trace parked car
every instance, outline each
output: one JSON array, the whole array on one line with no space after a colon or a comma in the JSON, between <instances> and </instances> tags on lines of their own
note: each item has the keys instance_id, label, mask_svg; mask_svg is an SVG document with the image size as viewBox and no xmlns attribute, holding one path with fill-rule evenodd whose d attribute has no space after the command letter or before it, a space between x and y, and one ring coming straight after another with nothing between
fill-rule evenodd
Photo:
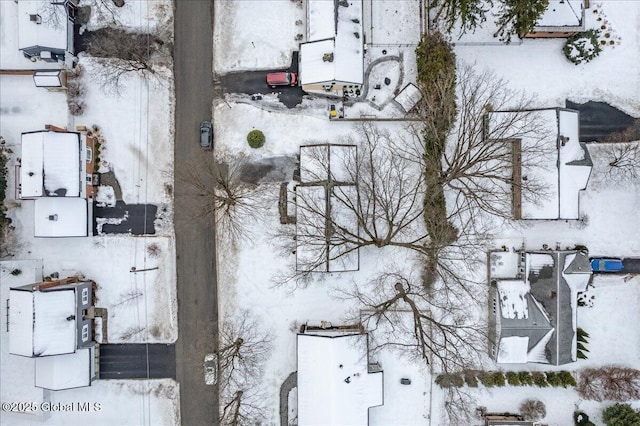
<instances>
[{"instance_id":1,"label":"parked car","mask_svg":"<svg viewBox=\"0 0 640 426\"><path fill-rule=\"evenodd\" d=\"M605 258L595 258L591 260L591 267L594 272L620 272L623 268L623 264L621 259Z\"/></svg>"},{"instance_id":2,"label":"parked car","mask_svg":"<svg viewBox=\"0 0 640 426\"><path fill-rule=\"evenodd\" d=\"M206 149L213 149L213 130L211 122L205 121L200 124L200 144L201 148Z\"/></svg>"},{"instance_id":3,"label":"parked car","mask_svg":"<svg viewBox=\"0 0 640 426\"><path fill-rule=\"evenodd\" d=\"M293 86L297 85L298 81L297 74L292 72L275 72L266 74L266 81L268 85L274 88L277 86Z\"/></svg>"}]
</instances>

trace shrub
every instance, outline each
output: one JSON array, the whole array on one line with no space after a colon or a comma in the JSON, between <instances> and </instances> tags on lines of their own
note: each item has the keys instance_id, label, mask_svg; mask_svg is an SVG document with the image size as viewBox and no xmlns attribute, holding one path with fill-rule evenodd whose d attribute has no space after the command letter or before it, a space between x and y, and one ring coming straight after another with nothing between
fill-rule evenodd
<instances>
[{"instance_id":1,"label":"shrub","mask_svg":"<svg viewBox=\"0 0 640 426\"><path fill-rule=\"evenodd\" d=\"M259 148L263 146L265 142L265 137L263 132L259 130L255 129L255 130L250 131L247 136L247 140L250 147L255 149Z\"/></svg>"},{"instance_id":2,"label":"shrub","mask_svg":"<svg viewBox=\"0 0 640 426\"><path fill-rule=\"evenodd\" d=\"M547 372L546 375L546 379L549 385L554 387L558 387L563 386L562 380L560 378L557 373L553 372Z\"/></svg>"},{"instance_id":3,"label":"shrub","mask_svg":"<svg viewBox=\"0 0 640 426\"><path fill-rule=\"evenodd\" d=\"M545 405L542 401L535 399L526 399L521 403L520 408L520 413L524 418L526 420L532 421L536 421L540 420L546 416L546 409Z\"/></svg>"},{"instance_id":4,"label":"shrub","mask_svg":"<svg viewBox=\"0 0 640 426\"><path fill-rule=\"evenodd\" d=\"M493 376L491 373L485 372L479 372L478 375L478 379L484 386L488 387L492 387L495 385Z\"/></svg>"},{"instance_id":5,"label":"shrub","mask_svg":"<svg viewBox=\"0 0 640 426\"><path fill-rule=\"evenodd\" d=\"M557 373L562 383L562 386L565 387L569 386L574 387L576 386L576 381L573 375L569 372L565 370L564 370Z\"/></svg>"},{"instance_id":6,"label":"shrub","mask_svg":"<svg viewBox=\"0 0 640 426\"><path fill-rule=\"evenodd\" d=\"M589 418L587 414L583 412L575 412L574 415L574 422L575 426L597 426L589 420Z\"/></svg>"},{"instance_id":7,"label":"shrub","mask_svg":"<svg viewBox=\"0 0 640 426\"><path fill-rule=\"evenodd\" d=\"M504 387L506 383L504 374L500 371L495 371L492 375L495 386Z\"/></svg>"},{"instance_id":8,"label":"shrub","mask_svg":"<svg viewBox=\"0 0 640 426\"><path fill-rule=\"evenodd\" d=\"M533 380L533 384L536 386L541 387L547 387L548 385L546 378L544 374L540 372L533 372L531 375Z\"/></svg>"},{"instance_id":9,"label":"shrub","mask_svg":"<svg viewBox=\"0 0 640 426\"><path fill-rule=\"evenodd\" d=\"M577 331L577 339L579 342L588 343L588 340L587 340L590 336L586 331L581 328L578 328Z\"/></svg>"},{"instance_id":10,"label":"shrub","mask_svg":"<svg viewBox=\"0 0 640 426\"><path fill-rule=\"evenodd\" d=\"M456 59L451 44L447 42L441 33L437 32L432 34L425 34L416 49L417 73L418 82L422 85L428 87L440 77L450 75L455 75Z\"/></svg>"},{"instance_id":11,"label":"shrub","mask_svg":"<svg viewBox=\"0 0 640 426\"><path fill-rule=\"evenodd\" d=\"M521 384L524 385L533 385L533 377L532 377L530 372L526 371L522 371L518 373L518 378Z\"/></svg>"},{"instance_id":12,"label":"shrub","mask_svg":"<svg viewBox=\"0 0 640 426\"><path fill-rule=\"evenodd\" d=\"M467 370L463 371L465 383L470 387L474 387L474 388L478 386L478 380L476 376L476 371L472 370Z\"/></svg>"},{"instance_id":13,"label":"shrub","mask_svg":"<svg viewBox=\"0 0 640 426\"><path fill-rule=\"evenodd\" d=\"M440 387L445 388L457 387L458 388L464 386L464 380L462 376L458 373L449 373L443 374L438 375L435 381Z\"/></svg>"},{"instance_id":14,"label":"shrub","mask_svg":"<svg viewBox=\"0 0 640 426\"><path fill-rule=\"evenodd\" d=\"M509 385L515 386L519 386L521 383L519 378L519 374L515 372L510 371L506 373L506 378Z\"/></svg>"},{"instance_id":15,"label":"shrub","mask_svg":"<svg viewBox=\"0 0 640 426\"><path fill-rule=\"evenodd\" d=\"M602 414L602 418L606 426L640 426L640 413L632 408L629 404L620 404L618 403L603 410Z\"/></svg>"},{"instance_id":16,"label":"shrub","mask_svg":"<svg viewBox=\"0 0 640 426\"><path fill-rule=\"evenodd\" d=\"M568 38L563 48L563 52L567 59L576 65L588 62L598 56L602 49L598 41L599 31L591 29L586 31L576 34Z\"/></svg>"}]
</instances>

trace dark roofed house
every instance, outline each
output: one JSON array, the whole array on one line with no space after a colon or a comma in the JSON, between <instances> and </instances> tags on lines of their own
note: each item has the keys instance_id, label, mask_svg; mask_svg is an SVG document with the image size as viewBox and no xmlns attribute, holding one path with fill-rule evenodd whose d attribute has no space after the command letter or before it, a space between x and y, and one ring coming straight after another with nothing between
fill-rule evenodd
<instances>
[{"instance_id":1,"label":"dark roofed house","mask_svg":"<svg viewBox=\"0 0 640 426\"><path fill-rule=\"evenodd\" d=\"M586 252L576 251L501 251L491 252L489 258L490 275L489 352L492 358L499 363L525 363L532 362L559 365L576 361L576 317L577 299L572 295L585 290L591 276L591 270Z\"/></svg>"}]
</instances>

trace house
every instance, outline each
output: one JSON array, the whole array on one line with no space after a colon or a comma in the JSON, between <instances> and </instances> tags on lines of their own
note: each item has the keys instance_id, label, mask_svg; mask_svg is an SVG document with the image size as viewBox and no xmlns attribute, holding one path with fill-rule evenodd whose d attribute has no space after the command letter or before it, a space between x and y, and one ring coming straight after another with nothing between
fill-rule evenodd
<instances>
[{"instance_id":1,"label":"house","mask_svg":"<svg viewBox=\"0 0 640 426\"><path fill-rule=\"evenodd\" d=\"M307 42L300 44L299 63L300 74L299 78L303 91L331 94L346 97L359 96L364 79L364 51L363 20L363 0L307 0Z\"/></svg>"},{"instance_id":2,"label":"house","mask_svg":"<svg viewBox=\"0 0 640 426\"><path fill-rule=\"evenodd\" d=\"M18 186L20 199L34 199L35 221L35 237L71 237L86 236L90 234L92 184L91 174L93 170L93 139L77 132L70 132L50 126L48 130L22 133L22 151Z\"/></svg>"},{"instance_id":3,"label":"house","mask_svg":"<svg viewBox=\"0 0 640 426\"><path fill-rule=\"evenodd\" d=\"M327 327L325 322L319 327L303 327L297 337L297 374L298 422L299 426L314 425L367 425L369 421L369 408L383 405L383 373L379 365L368 361L368 335L359 328Z\"/></svg>"},{"instance_id":4,"label":"house","mask_svg":"<svg viewBox=\"0 0 640 426\"><path fill-rule=\"evenodd\" d=\"M509 120L517 113L526 113L527 120L536 120L541 128L534 132L525 132L512 141L512 190L513 214L515 219L546 219L551 220L564 219L575 220L581 218L580 205L580 198L588 183L593 164L585 144L579 141L579 112L562 108L548 108L539 110L523 111L496 111L488 114L488 127Z\"/></svg>"},{"instance_id":5,"label":"house","mask_svg":"<svg viewBox=\"0 0 640 426\"><path fill-rule=\"evenodd\" d=\"M506 413L500 414L488 414L484 415L485 426L534 426L534 422L530 421L525 421L521 415Z\"/></svg>"},{"instance_id":6,"label":"house","mask_svg":"<svg viewBox=\"0 0 640 426\"><path fill-rule=\"evenodd\" d=\"M93 332L93 291L95 283L91 281L82 281L74 277L53 281L43 282L10 288L8 306L9 354L35 358L35 386L51 390L58 390L89 386L95 377L95 358Z\"/></svg>"},{"instance_id":7,"label":"house","mask_svg":"<svg viewBox=\"0 0 640 426\"><path fill-rule=\"evenodd\" d=\"M585 290L592 273L587 252L572 250L513 251L506 250L489 252L490 308L489 306L489 355L498 363L542 363L556 365L561 365L576 361L577 355L577 293Z\"/></svg>"},{"instance_id":8,"label":"house","mask_svg":"<svg viewBox=\"0 0 640 426\"><path fill-rule=\"evenodd\" d=\"M302 145L299 152L300 165L299 183L295 188L296 196L296 270L301 271L341 272L359 270L359 252L357 244L335 236L332 231L337 226L343 230L340 234L351 233L356 236L358 232L358 220L353 210L345 204L351 200L357 200L356 182L348 171L353 166L357 156L357 147L352 145L328 144Z\"/></svg>"},{"instance_id":9,"label":"house","mask_svg":"<svg viewBox=\"0 0 640 426\"><path fill-rule=\"evenodd\" d=\"M18 49L23 52L24 56L32 61L41 60L47 62L62 62L71 60L75 54L74 45L74 29L78 0L18 0Z\"/></svg>"},{"instance_id":10,"label":"house","mask_svg":"<svg viewBox=\"0 0 640 426\"><path fill-rule=\"evenodd\" d=\"M585 30L585 11L589 6L589 0L548 0L548 6L536 24L532 32L526 35L525 38L567 38L577 33Z\"/></svg>"}]
</instances>

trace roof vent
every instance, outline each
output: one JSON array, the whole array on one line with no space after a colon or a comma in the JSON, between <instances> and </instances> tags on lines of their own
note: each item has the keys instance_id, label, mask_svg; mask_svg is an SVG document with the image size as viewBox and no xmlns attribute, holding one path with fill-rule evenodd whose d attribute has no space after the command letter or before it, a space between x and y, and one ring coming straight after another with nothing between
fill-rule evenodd
<instances>
[{"instance_id":1,"label":"roof vent","mask_svg":"<svg viewBox=\"0 0 640 426\"><path fill-rule=\"evenodd\" d=\"M334 54L332 53L325 53L323 56L323 62L333 62L334 56Z\"/></svg>"},{"instance_id":2,"label":"roof vent","mask_svg":"<svg viewBox=\"0 0 640 426\"><path fill-rule=\"evenodd\" d=\"M40 24L42 23L42 19L40 15L38 14L30 14L30 21L36 23L36 24Z\"/></svg>"},{"instance_id":3,"label":"roof vent","mask_svg":"<svg viewBox=\"0 0 640 426\"><path fill-rule=\"evenodd\" d=\"M49 215L48 218L49 221L57 221L58 219L58 215L56 214L52 214L54 215Z\"/></svg>"}]
</instances>

